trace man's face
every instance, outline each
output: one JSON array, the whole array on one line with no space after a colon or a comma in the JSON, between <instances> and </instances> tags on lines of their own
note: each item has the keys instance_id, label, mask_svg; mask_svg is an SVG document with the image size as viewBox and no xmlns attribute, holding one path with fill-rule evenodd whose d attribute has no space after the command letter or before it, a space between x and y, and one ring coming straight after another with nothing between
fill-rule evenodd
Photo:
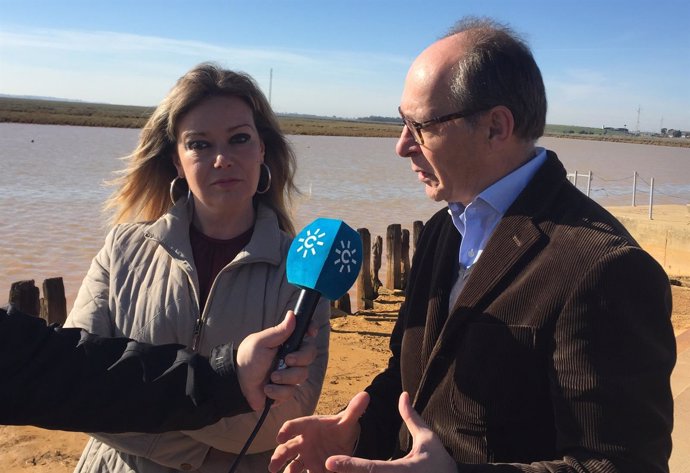
<instances>
[{"instance_id":1,"label":"man's face","mask_svg":"<svg viewBox=\"0 0 690 473\"><path fill-rule=\"evenodd\" d=\"M491 153L490 136L490 114L481 113L478 118L478 123L472 126L464 117L430 125L422 130L423 144L416 143L408 129L404 126L395 151L402 157L410 158L411 167L425 187L426 194L435 201L459 202L467 205L492 182L497 166ZM465 111L459 110L448 99L453 70L467 50L467 38L461 33L438 41L422 52L413 63L406 78L400 106L401 113L409 119L420 123L434 118Z\"/></svg>"},{"instance_id":2,"label":"man's face","mask_svg":"<svg viewBox=\"0 0 690 473\"><path fill-rule=\"evenodd\" d=\"M435 201L461 202L466 205L480 192L485 188L483 176L487 168L486 148L488 132L481 118L476 126L471 125L464 117L432 125L422 130L423 145L416 143L410 131L404 126L395 151L402 157L410 158L411 167L425 187L426 194ZM405 84L400 107L402 113L408 118L417 122L422 122L440 116L456 112L439 91L438 81L433 81L425 71L416 71L414 64Z\"/></svg>"}]
</instances>

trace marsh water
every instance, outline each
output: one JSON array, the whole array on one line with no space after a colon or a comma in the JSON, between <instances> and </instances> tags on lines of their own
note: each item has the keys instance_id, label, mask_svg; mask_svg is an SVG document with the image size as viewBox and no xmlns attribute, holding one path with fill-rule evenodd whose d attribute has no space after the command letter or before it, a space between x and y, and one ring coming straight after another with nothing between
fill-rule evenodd
<instances>
[{"instance_id":1,"label":"marsh water","mask_svg":"<svg viewBox=\"0 0 690 473\"><path fill-rule=\"evenodd\" d=\"M103 183L124 165L118 158L128 154L135 146L139 130L2 123L0 127L0 215L0 303L7 300L11 282L33 278L38 286L45 278L63 276L69 310L92 258L100 248L107 230L100 206L112 190ZM289 136L298 157L297 184L304 193L296 201L295 218L298 229L317 217L340 218L354 228L366 227L375 235L385 236L386 227L393 222L411 230L414 220L425 220L443 206L428 199L416 177L410 170L409 161L396 156L394 138L374 138ZM654 203L690 204L690 148L679 148L544 137L539 144L556 151L570 173L579 172L578 185L585 193L587 186L585 174L592 172L590 195L604 205L630 205L632 197L633 173L638 172L636 202L645 206L649 199L649 184L654 177Z\"/></svg>"}]
</instances>

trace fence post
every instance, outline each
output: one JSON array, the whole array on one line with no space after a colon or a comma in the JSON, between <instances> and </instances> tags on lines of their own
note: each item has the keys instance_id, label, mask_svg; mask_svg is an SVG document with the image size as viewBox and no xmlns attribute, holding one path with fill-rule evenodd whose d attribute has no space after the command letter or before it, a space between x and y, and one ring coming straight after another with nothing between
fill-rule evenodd
<instances>
[{"instance_id":1,"label":"fence post","mask_svg":"<svg viewBox=\"0 0 690 473\"><path fill-rule=\"evenodd\" d=\"M336 300L331 303L331 306L338 309L346 314L351 315L352 313L351 309L350 296L347 292L342 296Z\"/></svg>"},{"instance_id":2,"label":"fence post","mask_svg":"<svg viewBox=\"0 0 690 473\"><path fill-rule=\"evenodd\" d=\"M382 248L383 246L382 237L377 235L374 243L372 246L372 271L371 276L373 288L374 295L374 299L378 297L378 293L379 289L382 285L378 275L382 264Z\"/></svg>"},{"instance_id":3,"label":"fence post","mask_svg":"<svg viewBox=\"0 0 690 473\"><path fill-rule=\"evenodd\" d=\"M654 183L654 179L652 176L650 185L649 204L649 220L652 220L653 208L653 203Z\"/></svg>"},{"instance_id":4,"label":"fence post","mask_svg":"<svg viewBox=\"0 0 690 473\"><path fill-rule=\"evenodd\" d=\"M362 241L363 254L362 255L362 266L356 282L357 293L360 303L359 307L366 309L372 309L373 307L374 292L372 280L371 263L371 239L369 230L365 228L360 228L356 230L359 234Z\"/></svg>"},{"instance_id":5,"label":"fence post","mask_svg":"<svg viewBox=\"0 0 690 473\"><path fill-rule=\"evenodd\" d=\"M400 289L405 289L409 275L410 269L410 259L409 255L410 241L410 233L408 229L403 229L401 239L401 274Z\"/></svg>"},{"instance_id":6,"label":"fence post","mask_svg":"<svg viewBox=\"0 0 690 473\"><path fill-rule=\"evenodd\" d=\"M23 280L12 283L9 296L9 302L15 306L16 308L29 315L35 316L39 316L40 312L39 290L35 285L34 280Z\"/></svg>"},{"instance_id":7,"label":"fence post","mask_svg":"<svg viewBox=\"0 0 690 473\"><path fill-rule=\"evenodd\" d=\"M43 298L41 298L41 311L40 316L49 324L57 324L61 325L65 322L67 315L65 294L63 280L61 277L45 279L43 285Z\"/></svg>"},{"instance_id":8,"label":"fence post","mask_svg":"<svg viewBox=\"0 0 690 473\"><path fill-rule=\"evenodd\" d=\"M574 179L573 183L576 188L577 188L578 172L579 171L575 170L574 175Z\"/></svg>"},{"instance_id":9,"label":"fence post","mask_svg":"<svg viewBox=\"0 0 690 473\"><path fill-rule=\"evenodd\" d=\"M386 287L390 289L400 289L401 271L401 224L390 224L387 228L387 268Z\"/></svg>"},{"instance_id":10,"label":"fence post","mask_svg":"<svg viewBox=\"0 0 690 473\"><path fill-rule=\"evenodd\" d=\"M591 169L588 173L587 187L587 191L586 193L587 197L590 197L591 184L592 178L592 173Z\"/></svg>"},{"instance_id":11,"label":"fence post","mask_svg":"<svg viewBox=\"0 0 690 473\"><path fill-rule=\"evenodd\" d=\"M632 200L632 206L635 207L636 205L636 189L637 173L638 172L634 171L633 180Z\"/></svg>"}]
</instances>

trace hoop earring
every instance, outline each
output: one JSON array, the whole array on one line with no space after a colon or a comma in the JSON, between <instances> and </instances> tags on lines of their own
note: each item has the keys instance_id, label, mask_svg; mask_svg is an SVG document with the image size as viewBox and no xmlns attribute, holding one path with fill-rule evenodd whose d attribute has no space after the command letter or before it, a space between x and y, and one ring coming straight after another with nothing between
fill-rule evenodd
<instances>
[{"instance_id":1,"label":"hoop earring","mask_svg":"<svg viewBox=\"0 0 690 473\"><path fill-rule=\"evenodd\" d=\"M270 189L272 180L271 172L269 167L263 161L261 164L260 162L261 170L262 171L265 169L267 175L266 179L266 183L263 189L259 190L257 187L256 193L262 195L260 194L264 194ZM259 180L259 184L261 181L261 177L263 176L260 176ZM263 174L263 172L260 173Z\"/></svg>"},{"instance_id":2,"label":"hoop earring","mask_svg":"<svg viewBox=\"0 0 690 473\"><path fill-rule=\"evenodd\" d=\"M177 204L176 203L176 200L174 195L175 193L175 187L179 181L179 180L186 179L180 176L177 176L171 181L169 191L170 199L173 205ZM187 203L190 200L191 196L191 190L188 185L187 199Z\"/></svg>"}]
</instances>

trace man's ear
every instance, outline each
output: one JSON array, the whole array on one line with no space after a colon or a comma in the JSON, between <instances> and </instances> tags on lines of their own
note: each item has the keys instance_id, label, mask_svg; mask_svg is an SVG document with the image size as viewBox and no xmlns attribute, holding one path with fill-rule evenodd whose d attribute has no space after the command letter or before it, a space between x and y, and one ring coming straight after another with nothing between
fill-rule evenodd
<instances>
[{"instance_id":1,"label":"man's ear","mask_svg":"<svg viewBox=\"0 0 690 473\"><path fill-rule=\"evenodd\" d=\"M489 132L488 136L489 140L493 140L504 141L512 136L514 128L514 120L512 112L506 106L495 106L489 112L489 117L488 128Z\"/></svg>"}]
</instances>

